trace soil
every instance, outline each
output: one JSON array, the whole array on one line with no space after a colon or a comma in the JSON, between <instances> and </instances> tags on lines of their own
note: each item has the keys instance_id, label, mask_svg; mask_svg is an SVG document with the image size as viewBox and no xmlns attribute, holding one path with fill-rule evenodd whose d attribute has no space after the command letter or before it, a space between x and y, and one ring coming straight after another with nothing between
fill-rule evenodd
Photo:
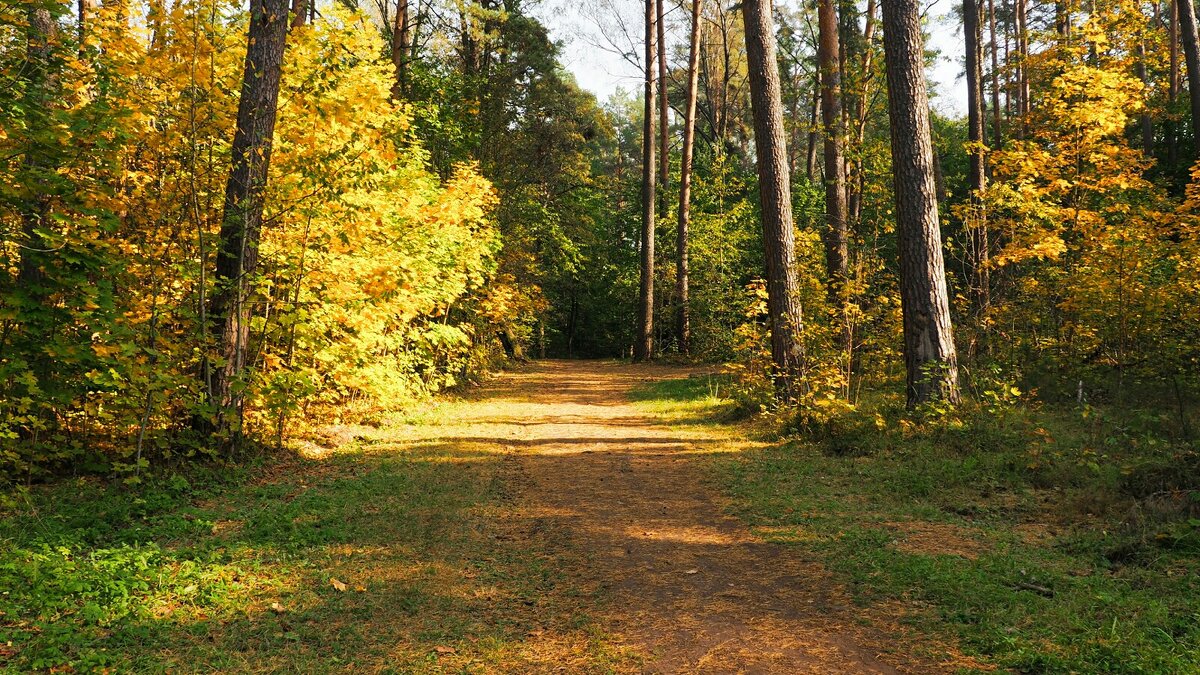
<instances>
[{"instance_id":1,"label":"soil","mask_svg":"<svg viewBox=\"0 0 1200 675\"><path fill-rule=\"evenodd\" d=\"M712 453L743 451L751 443L705 425L672 425L630 404L629 392L643 381L688 376L694 369L677 366L634 366L609 362L542 361L524 371L503 375L475 392L463 418L439 432L462 443L503 446L509 505L496 515L505 534L530 547L554 551L569 562L566 572L573 587L595 591L606 600L588 612L606 631L641 655L646 673L914 673L953 672L953 664L927 655L948 652L919 647L899 623L902 610L895 606L856 607L824 568L805 557L802 548L764 543L726 509L715 487L706 483L704 464Z\"/></svg>"}]
</instances>

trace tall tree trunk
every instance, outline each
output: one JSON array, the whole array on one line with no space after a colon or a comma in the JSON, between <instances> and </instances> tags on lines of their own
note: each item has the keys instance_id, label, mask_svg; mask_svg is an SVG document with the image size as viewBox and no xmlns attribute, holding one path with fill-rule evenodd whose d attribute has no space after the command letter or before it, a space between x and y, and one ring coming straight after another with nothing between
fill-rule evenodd
<instances>
[{"instance_id":1,"label":"tall tree trunk","mask_svg":"<svg viewBox=\"0 0 1200 675\"><path fill-rule=\"evenodd\" d=\"M1031 109L1029 75L1028 71L1029 49L1028 8L1028 0L1016 0L1015 8L1016 14L1016 40L1018 67L1016 72L1017 96L1017 113L1020 118L1018 129L1019 138L1024 139L1028 130L1028 115Z\"/></svg>"},{"instance_id":2,"label":"tall tree trunk","mask_svg":"<svg viewBox=\"0 0 1200 675\"><path fill-rule=\"evenodd\" d=\"M768 302L776 391L782 399L791 400L797 396L803 361L803 350L800 334L803 318L799 299L795 265L794 232L781 91L777 61L775 35L770 0L745 0L742 5L755 140L767 278Z\"/></svg>"},{"instance_id":3,"label":"tall tree trunk","mask_svg":"<svg viewBox=\"0 0 1200 675\"><path fill-rule=\"evenodd\" d=\"M291 24L293 28L298 28L306 24L309 13L309 5L314 0L292 0L292 13Z\"/></svg>"},{"instance_id":4,"label":"tall tree trunk","mask_svg":"<svg viewBox=\"0 0 1200 675\"><path fill-rule=\"evenodd\" d=\"M839 27L833 0L818 0L818 67L821 86L821 107L824 142L824 171L825 205L827 224L825 243L827 267L830 280L830 302L840 309L844 303L842 293L845 283L848 263L847 222L847 201L843 150L844 134L841 101L841 81L839 63Z\"/></svg>"},{"instance_id":5,"label":"tall tree trunk","mask_svg":"<svg viewBox=\"0 0 1200 675\"><path fill-rule=\"evenodd\" d=\"M807 139L806 164L806 176L810 182L816 182L817 156L817 140L819 135L818 116L820 105L820 86L819 81L814 83L810 114L809 132Z\"/></svg>"},{"instance_id":6,"label":"tall tree trunk","mask_svg":"<svg viewBox=\"0 0 1200 675\"><path fill-rule=\"evenodd\" d=\"M391 59L395 67L396 77L392 92L393 99L399 100L405 97L408 91L408 85L407 81L410 37L409 0L396 0L395 17L394 15L391 49Z\"/></svg>"},{"instance_id":7,"label":"tall tree trunk","mask_svg":"<svg viewBox=\"0 0 1200 675\"><path fill-rule=\"evenodd\" d=\"M654 292L656 168L655 162L656 64L656 38L657 0L646 0L645 21L645 67L643 141L642 220L640 286L637 334L632 355L635 361L647 361L652 357L653 345L653 326Z\"/></svg>"},{"instance_id":8,"label":"tall tree trunk","mask_svg":"<svg viewBox=\"0 0 1200 675\"><path fill-rule=\"evenodd\" d=\"M958 398L956 354L953 339L935 189L934 162L924 64L924 51L918 0L883 0L883 13L885 60L887 76L898 240L900 252L900 282L907 377L907 398L910 406L934 399L956 402Z\"/></svg>"},{"instance_id":9,"label":"tall tree trunk","mask_svg":"<svg viewBox=\"0 0 1200 675\"><path fill-rule=\"evenodd\" d=\"M869 112L870 84L873 78L874 52L874 38L877 24L876 20L877 6L876 0L868 0L862 37L863 46L859 77L861 83L855 99L854 129L853 146L860 154L864 144ZM847 230L857 227L861 219L863 187L865 183L864 171L861 159L854 163L854 170L846 174L847 188Z\"/></svg>"},{"instance_id":10,"label":"tall tree trunk","mask_svg":"<svg viewBox=\"0 0 1200 675\"><path fill-rule=\"evenodd\" d=\"M1169 103L1169 109L1173 112L1179 95L1181 86L1180 77L1179 18L1178 0L1171 0L1171 7L1169 33L1169 87L1168 91ZM1168 118L1166 125L1168 163L1173 172L1178 162L1178 128L1172 113Z\"/></svg>"},{"instance_id":11,"label":"tall tree trunk","mask_svg":"<svg viewBox=\"0 0 1200 675\"><path fill-rule=\"evenodd\" d=\"M1182 43L1186 68L1190 98L1191 121L1193 134L1193 162L1200 157L1200 35L1198 35L1194 6L1191 0L1177 0L1179 9L1180 38Z\"/></svg>"},{"instance_id":12,"label":"tall tree trunk","mask_svg":"<svg viewBox=\"0 0 1200 675\"><path fill-rule=\"evenodd\" d=\"M77 36L79 43L80 52L82 53L86 46L87 38L87 33L90 27L91 17L94 7L92 0L77 0Z\"/></svg>"},{"instance_id":13,"label":"tall tree trunk","mask_svg":"<svg viewBox=\"0 0 1200 675\"><path fill-rule=\"evenodd\" d=\"M669 108L665 29L665 0L656 0L656 26L658 71L659 135L659 188L665 200L670 176L670 161ZM667 208L664 201L663 211Z\"/></svg>"},{"instance_id":14,"label":"tall tree trunk","mask_svg":"<svg viewBox=\"0 0 1200 675\"><path fill-rule=\"evenodd\" d=\"M233 447L240 435L244 397L238 382L244 371L250 321L249 298L253 292L258 263L264 201L277 109L283 58L288 28L288 0L252 0L247 52L232 149L232 166L227 184L216 266L215 289L207 312L213 332L219 340L220 364L206 362L204 368L210 401L218 410L218 430L227 436L222 440L227 449Z\"/></svg>"},{"instance_id":15,"label":"tall tree trunk","mask_svg":"<svg viewBox=\"0 0 1200 675\"><path fill-rule=\"evenodd\" d=\"M1064 39L1069 38L1071 30L1071 8L1068 0L1056 0L1055 5L1055 29L1057 34Z\"/></svg>"},{"instance_id":16,"label":"tall tree trunk","mask_svg":"<svg viewBox=\"0 0 1200 675\"><path fill-rule=\"evenodd\" d=\"M1154 126L1153 119L1148 109L1145 109L1139 117L1141 136L1141 148L1145 157L1153 157L1155 148L1154 141ZM1148 90L1150 85L1147 66L1147 58L1144 38L1137 46L1137 64L1136 68L1139 79Z\"/></svg>"},{"instance_id":17,"label":"tall tree trunk","mask_svg":"<svg viewBox=\"0 0 1200 675\"><path fill-rule=\"evenodd\" d=\"M54 45L57 35L57 22L45 4L31 3L26 13L26 57L22 75L25 85L21 101L26 109L26 124L31 128L23 162L24 169L30 173L30 183L38 183L45 180L45 173L53 171L53 163L47 156L47 149L38 139L39 133L53 124L50 107L55 104L57 79L54 69ZM40 229L48 225L49 198L45 191L37 190L29 198L23 209L22 220L24 244L21 250L18 279L21 288L33 302L40 303L46 295L44 266L47 262L46 247Z\"/></svg>"},{"instance_id":18,"label":"tall tree trunk","mask_svg":"<svg viewBox=\"0 0 1200 675\"><path fill-rule=\"evenodd\" d=\"M687 98L684 110L684 130L681 163L677 239L677 256L676 293L679 304L677 319L677 334L680 353L690 354L689 261L690 198L699 76L700 33L702 0L692 0L691 25L689 45L688 80Z\"/></svg>"},{"instance_id":19,"label":"tall tree trunk","mask_svg":"<svg viewBox=\"0 0 1200 675\"><path fill-rule=\"evenodd\" d=\"M989 40L990 46L991 68L990 79L991 83L992 115L993 134L990 147L997 149L1003 147L1002 122L1002 112L1000 104L999 51L997 40L997 27L995 7L995 0L988 0Z\"/></svg>"},{"instance_id":20,"label":"tall tree trunk","mask_svg":"<svg viewBox=\"0 0 1200 675\"><path fill-rule=\"evenodd\" d=\"M966 71L968 112L969 168L968 174L970 214L966 220L972 247L972 281L971 288L975 306L978 310L986 307L989 301L989 275L988 271L989 247L987 226L982 197L986 184L985 152L984 148L985 119L982 66L982 33L979 12L979 0L963 0L963 24L965 40Z\"/></svg>"}]
</instances>

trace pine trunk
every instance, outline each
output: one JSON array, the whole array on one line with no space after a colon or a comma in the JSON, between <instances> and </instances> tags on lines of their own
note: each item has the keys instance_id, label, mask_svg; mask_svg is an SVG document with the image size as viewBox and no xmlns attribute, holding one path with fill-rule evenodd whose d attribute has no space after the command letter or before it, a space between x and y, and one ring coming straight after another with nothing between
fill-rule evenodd
<instances>
[{"instance_id":1,"label":"pine trunk","mask_svg":"<svg viewBox=\"0 0 1200 675\"><path fill-rule=\"evenodd\" d=\"M411 38L411 34L409 15L408 0L397 0L393 22L393 29L391 49L391 59L395 67L396 77L392 93L394 99L399 100L407 96L408 86L407 78L408 72L409 46Z\"/></svg>"},{"instance_id":2,"label":"pine trunk","mask_svg":"<svg viewBox=\"0 0 1200 675\"><path fill-rule=\"evenodd\" d=\"M839 60L840 45L838 20L832 0L820 0L818 6L818 65L821 87L821 109L824 140L824 171L825 205L827 224L825 242L830 301L838 309L843 305L842 290L845 283L848 263L847 222L847 198L845 180L845 165L843 149L844 133L842 124L841 83Z\"/></svg>"},{"instance_id":3,"label":"pine trunk","mask_svg":"<svg viewBox=\"0 0 1200 675\"><path fill-rule=\"evenodd\" d=\"M699 61L701 16L702 0L692 0L689 52L687 98L684 110L684 131L681 161L677 241L677 272L676 277L678 306L677 325L677 334L680 352L686 355L690 353L689 261L690 196L699 80Z\"/></svg>"},{"instance_id":4,"label":"pine trunk","mask_svg":"<svg viewBox=\"0 0 1200 675\"><path fill-rule=\"evenodd\" d=\"M659 171L658 188L662 193L665 201L670 174L670 161L669 108L665 29L665 15L664 0L656 0L656 31L657 45L659 124ZM666 201L662 209L666 211Z\"/></svg>"},{"instance_id":5,"label":"pine trunk","mask_svg":"<svg viewBox=\"0 0 1200 675\"><path fill-rule=\"evenodd\" d=\"M767 278L768 301L776 392L783 400L793 400L799 393L803 352L800 334L803 320L795 268L794 236L785 128L773 20L769 0L747 0L742 4L752 107Z\"/></svg>"},{"instance_id":6,"label":"pine trunk","mask_svg":"<svg viewBox=\"0 0 1200 675\"><path fill-rule=\"evenodd\" d=\"M968 111L968 139L970 143L968 180L970 213L966 223L972 245L972 296L977 310L986 307L989 301L989 274L988 270L989 248L988 233L982 198L987 183L984 148L985 120L982 67L982 34L979 7L979 0L963 0L963 22L965 39L966 71Z\"/></svg>"},{"instance_id":7,"label":"pine trunk","mask_svg":"<svg viewBox=\"0 0 1200 675\"><path fill-rule=\"evenodd\" d=\"M995 0L988 0L989 40L991 67L990 79L991 83L992 115L993 134L990 146L995 149L1001 148L1003 144L1002 125L1002 111L1000 103L999 56L999 51L997 39L997 28L995 6Z\"/></svg>"},{"instance_id":8,"label":"pine trunk","mask_svg":"<svg viewBox=\"0 0 1200 675\"><path fill-rule=\"evenodd\" d=\"M1193 136L1193 162L1200 156L1200 126L1200 39L1197 28L1195 10L1191 0L1178 0L1180 36L1182 44L1190 97L1190 107Z\"/></svg>"},{"instance_id":9,"label":"pine trunk","mask_svg":"<svg viewBox=\"0 0 1200 675\"><path fill-rule=\"evenodd\" d=\"M936 196L935 172L924 64L924 50L918 0L883 0L884 45L888 91L898 242L900 253L900 281L907 380L907 398L910 406L936 399L955 403L958 399L956 354L953 339Z\"/></svg>"},{"instance_id":10,"label":"pine trunk","mask_svg":"<svg viewBox=\"0 0 1200 675\"><path fill-rule=\"evenodd\" d=\"M1170 42L1169 51L1169 87L1168 91L1169 109L1173 111L1180 92L1180 70L1179 19L1178 0L1172 0L1168 38ZM1167 118L1166 128L1168 165L1174 170L1178 162L1178 130L1173 114Z\"/></svg>"},{"instance_id":11,"label":"pine trunk","mask_svg":"<svg viewBox=\"0 0 1200 675\"><path fill-rule=\"evenodd\" d=\"M644 90L642 214L640 285L637 334L633 350L633 359L639 362L651 359L653 347L653 326L654 292L656 168L655 157L656 69L656 34L657 0L646 0L645 27L645 81Z\"/></svg>"}]
</instances>

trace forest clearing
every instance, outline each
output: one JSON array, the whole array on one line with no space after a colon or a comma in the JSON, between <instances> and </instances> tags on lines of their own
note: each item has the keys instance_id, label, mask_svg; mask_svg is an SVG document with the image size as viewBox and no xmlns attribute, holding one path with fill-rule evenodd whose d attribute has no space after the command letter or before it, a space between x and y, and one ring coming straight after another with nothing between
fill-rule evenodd
<instances>
[{"instance_id":1,"label":"forest clearing","mask_svg":"<svg viewBox=\"0 0 1200 675\"><path fill-rule=\"evenodd\" d=\"M8 0L0 5L0 668L6 672L1191 673L1200 671L1200 36L1193 0L779 0L583 0ZM597 90L599 54L624 65L638 87Z\"/></svg>"}]
</instances>

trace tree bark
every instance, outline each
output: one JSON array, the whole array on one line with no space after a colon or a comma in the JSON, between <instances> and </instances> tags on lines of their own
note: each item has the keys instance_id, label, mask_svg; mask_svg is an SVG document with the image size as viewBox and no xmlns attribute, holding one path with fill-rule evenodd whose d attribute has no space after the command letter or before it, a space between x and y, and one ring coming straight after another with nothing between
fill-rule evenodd
<instances>
[{"instance_id":1,"label":"tree bark","mask_svg":"<svg viewBox=\"0 0 1200 675\"><path fill-rule=\"evenodd\" d=\"M408 91L408 84L407 79L410 42L409 0L396 0L395 15L393 19L393 30L391 48L391 59L395 67L396 77L392 93L393 99L399 100L405 97Z\"/></svg>"},{"instance_id":2,"label":"tree bark","mask_svg":"<svg viewBox=\"0 0 1200 675\"><path fill-rule=\"evenodd\" d=\"M1154 157L1154 127L1153 118L1146 108L1139 117L1141 136L1141 148L1145 157ZM1148 90L1150 84L1148 74L1145 43L1144 38L1137 46L1137 62L1136 69L1138 77L1143 84Z\"/></svg>"},{"instance_id":3,"label":"tree bark","mask_svg":"<svg viewBox=\"0 0 1200 675\"><path fill-rule=\"evenodd\" d=\"M934 162L924 64L924 48L917 0L883 0L883 14L885 58L888 88L894 185L896 200L898 245L900 250L900 282L907 377L907 399L910 406L935 399L956 403L958 399L956 354L953 339L935 189Z\"/></svg>"},{"instance_id":4,"label":"tree bark","mask_svg":"<svg viewBox=\"0 0 1200 675\"><path fill-rule=\"evenodd\" d=\"M988 268L989 250L988 232L982 196L987 182L984 150L985 118L982 68L982 35L979 6L980 0L963 0L963 24L965 40L966 71L968 111L969 169L969 215L966 222L972 248L972 281L971 288L975 307L980 310L988 305L990 284Z\"/></svg>"},{"instance_id":5,"label":"tree bark","mask_svg":"<svg viewBox=\"0 0 1200 675\"><path fill-rule=\"evenodd\" d=\"M1200 128L1200 35L1198 35L1194 5L1191 0L1177 0L1179 12L1180 37L1182 44L1189 88L1191 119L1193 134L1193 161L1200 158Z\"/></svg>"},{"instance_id":6,"label":"tree bark","mask_svg":"<svg viewBox=\"0 0 1200 675\"><path fill-rule=\"evenodd\" d=\"M1169 103L1169 109L1173 111L1180 92L1180 58L1179 35L1179 17L1178 0L1172 0L1169 31L1169 87L1168 91ZM1172 114L1166 124L1168 164L1174 170L1178 162L1178 130Z\"/></svg>"},{"instance_id":7,"label":"tree bark","mask_svg":"<svg viewBox=\"0 0 1200 675\"><path fill-rule=\"evenodd\" d=\"M656 168L655 160L656 62L657 51L656 38L657 0L646 0L645 19L645 80L644 89L642 215L640 285L637 334L634 345L633 358L636 362L647 361L652 357L653 345L653 326L654 292Z\"/></svg>"},{"instance_id":8,"label":"tree bark","mask_svg":"<svg viewBox=\"0 0 1200 675\"><path fill-rule=\"evenodd\" d=\"M239 381L244 373L250 318L249 298L254 290L266 186L276 117L283 58L288 28L288 0L252 0L247 52L232 149L232 166L227 184L216 264L215 289L208 310L212 331L219 341L219 358L217 362L206 361L204 366L205 384L211 402L218 410L217 429L227 450L234 447L240 437L244 396Z\"/></svg>"},{"instance_id":9,"label":"tree bark","mask_svg":"<svg viewBox=\"0 0 1200 675\"><path fill-rule=\"evenodd\" d=\"M818 0L818 66L821 89L821 108L824 142L824 171L825 205L827 225L825 241L830 303L840 309L844 302L842 294L848 268L847 199L845 180L845 165L843 149L844 131L842 124L841 83L839 60L839 27L833 0Z\"/></svg>"},{"instance_id":10,"label":"tree bark","mask_svg":"<svg viewBox=\"0 0 1200 675\"><path fill-rule=\"evenodd\" d=\"M296 28L304 26L307 22L309 11L309 4L314 0L292 0L292 8L291 27Z\"/></svg>"},{"instance_id":11,"label":"tree bark","mask_svg":"<svg viewBox=\"0 0 1200 675\"><path fill-rule=\"evenodd\" d=\"M1016 81L1016 102L1017 114L1020 119L1017 129L1018 138L1023 140L1026 136L1028 125L1028 114L1030 110L1030 95L1027 64L1029 55L1027 0L1016 0L1015 5L1015 36L1017 56Z\"/></svg>"},{"instance_id":12,"label":"tree bark","mask_svg":"<svg viewBox=\"0 0 1200 675\"><path fill-rule=\"evenodd\" d=\"M989 146L997 150L1003 146L1002 123L1002 112L1000 104L999 59L997 37L997 28L995 8L995 0L988 0L988 13L991 68L990 78L991 84L992 114L993 135Z\"/></svg>"},{"instance_id":13,"label":"tree bark","mask_svg":"<svg viewBox=\"0 0 1200 675\"><path fill-rule=\"evenodd\" d=\"M874 54L874 40L877 24L876 18L877 8L877 0L868 0L866 8L864 28L862 36L862 61L860 67L860 88L855 98L854 133L854 147L861 152L865 139L869 113L870 85L873 78ZM846 174L847 188L847 231L857 226L861 219L865 175L861 158L854 163L854 170Z\"/></svg>"},{"instance_id":14,"label":"tree bark","mask_svg":"<svg viewBox=\"0 0 1200 675\"><path fill-rule=\"evenodd\" d=\"M810 182L815 182L816 178L815 172L817 167L817 140L819 133L819 129L817 120L820 107L820 86L819 81L814 83L810 115L809 133L807 139L806 164L806 176Z\"/></svg>"},{"instance_id":15,"label":"tree bark","mask_svg":"<svg viewBox=\"0 0 1200 675\"><path fill-rule=\"evenodd\" d=\"M685 355L690 354L689 261L690 196L691 186L696 114L699 80L699 55L702 0L692 0L689 52L687 98L684 110L684 133L681 154L681 164L677 240L676 294L678 299L677 332L679 351Z\"/></svg>"},{"instance_id":16,"label":"tree bark","mask_svg":"<svg viewBox=\"0 0 1200 675\"><path fill-rule=\"evenodd\" d=\"M50 108L55 102L57 77L54 71L54 43L57 31L57 23L48 8L33 2L26 11L26 59L22 74L25 84L22 100L27 112L27 123L30 132L23 161L23 168L30 173L31 182L43 182L46 172L53 172L54 162L48 160L46 148L38 139L39 133L52 124ZM49 209L48 194L36 189L27 200L22 217L24 247L21 251L18 278L20 287L37 303L42 302L46 294L44 266L47 262L46 245L39 229L45 226Z\"/></svg>"},{"instance_id":17,"label":"tree bark","mask_svg":"<svg viewBox=\"0 0 1200 675\"><path fill-rule=\"evenodd\" d=\"M665 31L665 15L664 0L656 0L656 20L658 75L659 131L659 173L658 188L665 199L670 176L670 159L669 106ZM663 209L665 213L667 207L664 201Z\"/></svg>"},{"instance_id":18,"label":"tree bark","mask_svg":"<svg viewBox=\"0 0 1200 675\"><path fill-rule=\"evenodd\" d=\"M803 320L795 268L794 233L785 128L773 22L770 0L745 0L742 5L753 118L767 279L768 301L776 393L783 400L795 400L802 382L803 349L800 334Z\"/></svg>"}]
</instances>

